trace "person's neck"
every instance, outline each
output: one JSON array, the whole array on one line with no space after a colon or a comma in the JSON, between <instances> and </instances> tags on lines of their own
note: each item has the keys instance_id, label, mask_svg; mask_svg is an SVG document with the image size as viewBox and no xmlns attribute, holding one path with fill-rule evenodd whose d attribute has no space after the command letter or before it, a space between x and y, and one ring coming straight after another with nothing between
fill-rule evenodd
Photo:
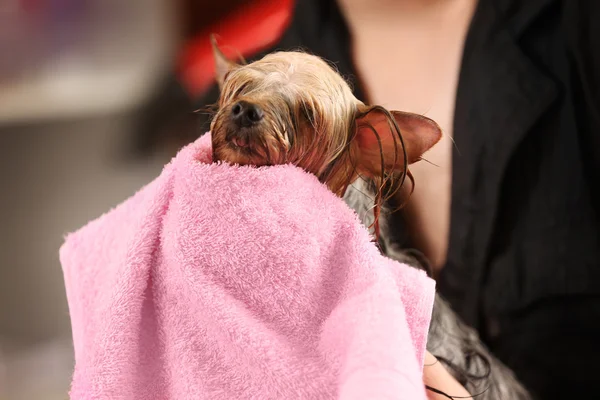
<instances>
[{"instance_id":1,"label":"person's neck","mask_svg":"<svg viewBox=\"0 0 600 400\"><path fill-rule=\"evenodd\" d=\"M359 15L371 17L378 16L388 16L393 15L397 17L402 15L406 15L412 18L424 16L433 12L439 12L439 9L446 3L452 3L454 0L337 0L340 7L345 14L352 15Z\"/></svg>"},{"instance_id":2,"label":"person's neck","mask_svg":"<svg viewBox=\"0 0 600 400\"><path fill-rule=\"evenodd\" d=\"M439 31L441 26L452 27L457 20L461 20L465 15L469 15L469 21L479 0L350 0L336 0L351 32L358 30L366 31L373 30L379 32L399 31L416 32L426 32L434 29Z\"/></svg>"}]
</instances>

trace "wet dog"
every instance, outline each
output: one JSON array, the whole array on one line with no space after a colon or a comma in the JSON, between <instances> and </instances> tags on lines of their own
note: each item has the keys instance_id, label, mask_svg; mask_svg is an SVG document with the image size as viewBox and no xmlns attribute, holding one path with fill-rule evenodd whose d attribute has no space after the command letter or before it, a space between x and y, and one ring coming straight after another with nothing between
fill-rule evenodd
<instances>
[{"instance_id":1,"label":"wet dog","mask_svg":"<svg viewBox=\"0 0 600 400\"><path fill-rule=\"evenodd\" d=\"M276 52L249 64L241 65L228 60L218 48L213 38L217 80L221 91L211 128L214 161L260 166L283 164L293 164L313 174L359 213L365 225L373 228L374 235L387 256L421 269L422 263L391 242L385 213L381 213L387 201L396 196L408 197L414 184L409 169L410 164L419 161L424 153L439 141L442 134L438 125L432 120L417 114L388 110L379 106L369 106L356 99L347 83L328 63L318 57L302 52ZM510 400L528 400L530 396L511 371L489 353L474 330L465 325L438 294L435 302L427 347L473 395L481 399Z\"/></svg>"}]
</instances>

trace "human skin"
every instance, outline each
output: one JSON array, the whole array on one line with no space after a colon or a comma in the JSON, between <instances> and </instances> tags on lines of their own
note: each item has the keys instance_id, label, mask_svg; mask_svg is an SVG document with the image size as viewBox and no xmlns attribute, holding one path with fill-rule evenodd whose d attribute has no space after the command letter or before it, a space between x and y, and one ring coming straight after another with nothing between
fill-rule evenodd
<instances>
[{"instance_id":1,"label":"human skin","mask_svg":"<svg viewBox=\"0 0 600 400\"><path fill-rule=\"evenodd\" d=\"M451 396L457 399L472 399L471 395L467 391L446 369L431 353L426 352L423 374L424 383L429 387L434 388ZM428 389L427 391L428 400L447 400L448 397L434 392Z\"/></svg>"}]
</instances>

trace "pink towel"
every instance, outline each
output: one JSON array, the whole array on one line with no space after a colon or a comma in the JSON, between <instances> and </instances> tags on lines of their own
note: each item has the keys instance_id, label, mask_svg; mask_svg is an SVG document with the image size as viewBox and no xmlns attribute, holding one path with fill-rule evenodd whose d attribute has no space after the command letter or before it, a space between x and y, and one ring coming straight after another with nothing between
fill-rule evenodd
<instances>
[{"instance_id":1,"label":"pink towel","mask_svg":"<svg viewBox=\"0 0 600 400\"><path fill-rule=\"evenodd\" d=\"M71 316L76 364L70 396L74 399L260 399L396 399L419 400L426 398L422 380L422 366L434 295L434 283L422 272L382 257L354 212L312 175L292 166L253 168L211 163L210 134L182 150L154 181L116 208L67 237L60 252Z\"/></svg>"}]
</instances>

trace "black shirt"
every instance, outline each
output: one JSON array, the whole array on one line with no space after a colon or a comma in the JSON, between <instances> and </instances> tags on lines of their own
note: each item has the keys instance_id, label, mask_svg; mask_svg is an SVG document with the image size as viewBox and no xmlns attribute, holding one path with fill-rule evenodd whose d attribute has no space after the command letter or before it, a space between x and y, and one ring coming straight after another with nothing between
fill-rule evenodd
<instances>
[{"instance_id":1,"label":"black shirt","mask_svg":"<svg viewBox=\"0 0 600 400\"><path fill-rule=\"evenodd\" d=\"M495 316L517 311L549 297L600 294L600 28L600 3L596 0L480 0L467 35L458 86L453 132L456 145L453 156L451 221L447 261L439 280L439 290L467 322L482 331ZM356 97L365 100L352 63L349 32L335 0L299 0L296 6L292 22L278 44L268 51L303 48L335 63L340 72L351 81ZM397 230L405 229L398 221Z\"/></svg>"}]
</instances>

